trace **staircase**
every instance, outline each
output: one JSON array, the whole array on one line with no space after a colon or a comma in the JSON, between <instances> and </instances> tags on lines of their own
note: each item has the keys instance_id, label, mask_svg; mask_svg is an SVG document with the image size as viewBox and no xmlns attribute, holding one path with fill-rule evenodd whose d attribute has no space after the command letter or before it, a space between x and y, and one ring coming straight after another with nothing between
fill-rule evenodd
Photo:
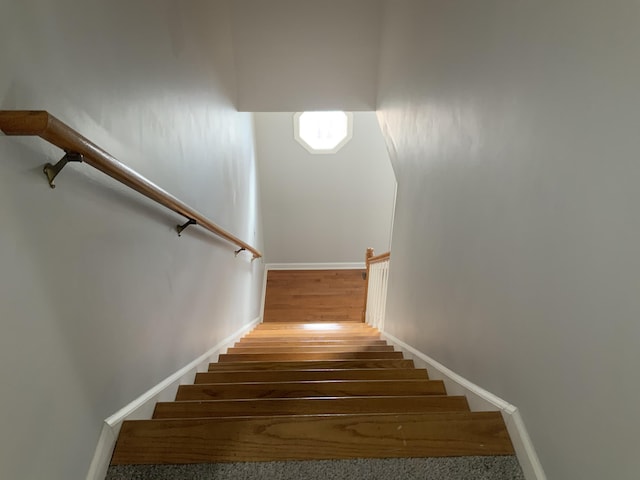
<instances>
[{"instance_id":1,"label":"staircase","mask_svg":"<svg viewBox=\"0 0 640 480\"><path fill-rule=\"evenodd\" d=\"M335 308L336 299L347 305L349 295L336 296L335 283L341 281L341 291L346 292L349 283L362 282L361 277L343 273L325 274L318 281L298 272L289 277L281 273L268 278L265 321L235 344L203 373L197 373L193 385L180 385L174 402L157 403L152 420L124 421L112 458L109 479L240 478L325 478L329 468L337 469L336 478L344 478L342 472L352 471L350 478L375 478L361 473L376 462L387 462L392 460L366 460L368 465L357 464L365 459L430 459L441 463L419 464L415 477L406 474L404 478L460 478L457 473L425 477L425 471L437 472L445 458L464 457L447 468L467 473L479 456L478 475L466 473L464 478L522 478L504 422L499 412L471 412L465 397L447 395L443 381L430 379L426 370L417 368L380 338L380 332L362 322L341 320L341 310ZM296 466L330 460L332 467L320 462L322 473L288 473L258 470L248 475L246 465L277 465L286 472L293 459ZM377 463L378 478L387 478L407 465ZM181 467L175 474L159 475L158 465ZM241 472L232 468L223 474L217 465L226 465L242 465ZM289 304L300 314L284 316L285 304ZM193 473L198 466L214 466L215 471ZM505 458L510 473L497 475L493 472L505 469L500 460ZM353 301L362 302L362 291L352 290ZM295 276L297 285L308 285L301 290L290 283ZM311 322L297 322L295 318L310 318ZM180 465L193 469L187 475ZM129 474L128 465L137 465Z\"/></svg>"},{"instance_id":2,"label":"staircase","mask_svg":"<svg viewBox=\"0 0 640 480\"><path fill-rule=\"evenodd\" d=\"M112 459L112 464L161 464L363 458L487 455L512 455L513 448L499 412L470 412L465 397L447 396L442 381L429 379L426 370L414 368L413 363L383 341L376 330L361 323L308 324L275 322L261 324L209 367L209 372L197 374L194 385L180 385L175 402L157 403L153 419L124 422Z\"/></svg>"}]
</instances>

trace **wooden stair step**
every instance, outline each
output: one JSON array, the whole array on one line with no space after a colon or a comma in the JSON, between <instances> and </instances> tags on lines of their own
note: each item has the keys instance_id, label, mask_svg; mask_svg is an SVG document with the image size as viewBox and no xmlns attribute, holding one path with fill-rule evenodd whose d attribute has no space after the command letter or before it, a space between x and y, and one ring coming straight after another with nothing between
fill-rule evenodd
<instances>
[{"instance_id":1,"label":"wooden stair step","mask_svg":"<svg viewBox=\"0 0 640 480\"><path fill-rule=\"evenodd\" d=\"M322 380L375 380L428 379L427 369L318 369L314 370L245 371L217 371L196 373L194 384L211 383L263 382L317 381Z\"/></svg>"},{"instance_id":2,"label":"wooden stair step","mask_svg":"<svg viewBox=\"0 0 640 480\"><path fill-rule=\"evenodd\" d=\"M373 336L380 335L380 331L378 329L370 328L364 329L360 328L356 329L350 328L334 328L336 329L324 328L320 329L316 328L285 328L281 329L277 328L257 328L246 334L252 336L284 334L308 336L325 335L338 335L347 336L351 335L364 336Z\"/></svg>"},{"instance_id":3,"label":"wooden stair step","mask_svg":"<svg viewBox=\"0 0 640 480\"><path fill-rule=\"evenodd\" d=\"M263 330L254 330L247 335L254 337L268 337L276 335L287 336L299 336L303 337L324 336L337 336L348 337L352 336L369 337L380 337L380 333L377 329L363 330L326 330L294 329L265 329Z\"/></svg>"},{"instance_id":4,"label":"wooden stair step","mask_svg":"<svg viewBox=\"0 0 640 480\"><path fill-rule=\"evenodd\" d=\"M380 335L342 335L338 334L314 335L301 335L297 336L289 335L282 335L275 334L271 335L247 336L239 340L244 341L249 340L253 341L268 342L274 341L291 343L292 342L319 341L328 342L335 341L357 343L369 341L378 341L382 340Z\"/></svg>"},{"instance_id":5,"label":"wooden stair step","mask_svg":"<svg viewBox=\"0 0 640 480\"><path fill-rule=\"evenodd\" d=\"M253 331L268 330L302 329L307 330L320 330L324 331L335 330L378 330L374 327L362 322L347 322L338 320L336 321L310 321L306 322L302 321L286 321L280 322L274 321L261 323L255 327Z\"/></svg>"},{"instance_id":6,"label":"wooden stair step","mask_svg":"<svg viewBox=\"0 0 640 480\"><path fill-rule=\"evenodd\" d=\"M340 381L320 381L274 382L228 383L179 385L175 401L196 400L259 398L291 398L314 397L370 396L382 396L443 395L447 394L442 380L344 380Z\"/></svg>"},{"instance_id":7,"label":"wooden stair step","mask_svg":"<svg viewBox=\"0 0 640 480\"><path fill-rule=\"evenodd\" d=\"M328 305L318 307L314 313L307 310L298 308L290 311L287 309L273 309L273 314L272 318L266 318L270 313L266 310L270 306L265 303L265 319L264 324L268 325L272 323L287 324L285 323L298 324L305 321L312 323L329 324L335 323L360 325L361 321L362 305L341 305L337 303L339 299L334 296L325 296L323 299Z\"/></svg>"},{"instance_id":8,"label":"wooden stair step","mask_svg":"<svg viewBox=\"0 0 640 480\"><path fill-rule=\"evenodd\" d=\"M220 354L218 361L221 362L254 361L267 361L308 360L338 360L361 359L403 359L402 352L318 352L316 353L271 353L243 354Z\"/></svg>"},{"instance_id":9,"label":"wooden stair step","mask_svg":"<svg viewBox=\"0 0 640 480\"><path fill-rule=\"evenodd\" d=\"M325 329L291 328L286 328L282 329L276 328L268 328L266 329L255 329L247 334L248 335L259 337L260 336L271 336L275 335L292 336L323 336L327 335L342 336L346 337L351 336L379 336L381 331L371 328L367 329L357 328L359 329L347 328Z\"/></svg>"},{"instance_id":10,"label":"wooden stair step","mask_svg":"<svg viewBox=\"0 0 640 480\"><path fill-rule=\"evenodd\" d=\"M362 329L347 329L325 330L299 329L292 329L273 329L253 330L249 335L253 337L271 337L276 335L283 337L333 337L337 336L346 337L354 336L367 337L380 337L380 332L375 329L370 329L366 330Z\"/></svg>"},{"instance_id":11,"label":"wooden stair step","mask_svg":"<svg viewBox=\"0 0 640 480\"><path fill-rule=\"evenodd\" d=\"M434 396L389 396L313 398L293 399L272 398L259 399L161 402L157 404L155 410L153 418L191 418L247 416L300 415L386 413L415 413L469 411L470 410L465 396Z\"/></svg>"},{"instance_id":12,"label":"wooden stair step","mask_svg":"<svg viewBox=\"0 0 640 480\"><path fill-rule=\"evenodd\" d=\"M300 319L296 321L287 319L280 321L275 318L268 322L261 323L255 328L266 328L289 327L287 326L295 327L314 328L318 326L321 328L332 328L336 326L341 327L350 327L373 328L372 326L366 323L361 320L355 321L329 320L319 320L315 321L306 319Z\"/></svg>"},{"instance_id":13,"label":"wooden stair step","mask_svg":"<svg viewBox=\"0 0 640 480\"><path fill-rule=\"evenodd\" d=\"M124 422L112 458L112 465L131 464L176 464L222 462L365 458L482 455L512 455L514 451L500 412L453 412L446 413L321 416L287 416L242 418L142 420Z\"/></svg>"},{"instance_id":14,"label":"wooden stair step","mask_svg":"<svg viewBox=\"0 0 640 480\"><path fill-rule=\"evenodd\" d=\"M278 346L274 347L268 346L247 346L231 347L227 349L227 354L241 354L246 353L250 354L261 353L312 353L335 352L390 352L394 351L393 346L382 346L378 345L370 346L308 346L286 346L282 347Z\"/></svg>"},{"instance_id":15,"label":"wooden stair step","mask_svg":"<svg viewBox=\"0 0 640 480\"><path fill-rule=\"evenodd\" d=\"M413 360L403 359L362 359L358 360L320 360L282 361L255 361L210 363L208 371L233 370L270 370L323 369L358 369L367 368L414 369Z\"/></svg>"},{"instance_id":16,"label":"wooden stair step","mask_svg":"<svg viewBox=\"0 0 640 480\"><path fill-rule=\"evenodd\" d=\"M359 346L388 345L385 340L365 340L361 341L345 340L317 340L313 341L305 340L294 340L284 341L281 339L265 340L243 339L233 345L237 347L242 346L256 346L260 347L264 346L268 347L273 346L275 347L296 345L317 346Z\"/></svg>"},{"instance_id":17,"label":"wooden stair step","mask_svg":"<svg viewBox=\"0 0 640 480\"><path fill-rule=\"evenodd\" d=\"M337 331L350 332L378 332L378 329L362 323L354 322L313 322L309 323L291 322L263 322L251 331L252 333L266 331L294 331L299 330L318 332L333 332Z\"/></svg>"},{"instance_id":18,"label":"wooden stair step","mask_svg":"<svg viewBox=\"0 0 640 480\"><path fill-rule=\"evenodd\" d=\"M377 329L361 322L313 322L309 323L301 322L266 322L258 325L252 332L258 332L268 330L294 331L295 330L324 332L325 331L344 331L348 332L357 331L364 331L368 332L373 331L378 331Z\"/></svg>"}]
</instances>

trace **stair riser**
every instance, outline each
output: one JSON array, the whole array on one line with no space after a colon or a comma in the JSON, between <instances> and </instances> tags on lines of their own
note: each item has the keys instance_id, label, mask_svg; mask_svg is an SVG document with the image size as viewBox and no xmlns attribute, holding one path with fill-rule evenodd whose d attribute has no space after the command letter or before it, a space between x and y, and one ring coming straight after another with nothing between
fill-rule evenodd
<instances>
[{"instance_id":1,"label":"stair riser","mask_svg":"<svg viewBox=\"0 0 640 480\"><path fill-rule=\"evenodd\" d=\"M235 384L208 384L180 385L176 397L177 401L196 400L238 399L261 398L294 398L317 397L370 396L400 396L423 395L446 395L443 382L438 380L401 380L399 381L342 381L259 383Z\"/></svg>"},{"instance_id":2,"label":"stair riser","mask_svg":"<svg viewBox=\"0 0 640 480\"><path fill-rule=\"evenodd\" d=\"M321 353L325 352L329 353L344 352L394 352L393 346L350 346L346 347L342 346L286 346L282 347L260 346L259 347L242 345L238 347L232 347L227 349L227 354L241 354L245 353L249 354L264 353Z\"/></svg>"},{"instance_id":3,"label":"stair riser","mask_svg":"<svg viewBox=\"0 0 640 480\"><path fill-rule=\"evenodd\" d=\"M260 342L285 342L288 344L300 342L340 342L347 343L378 342L382 340L379 335L292 335L286 336L273 334L275 335L264 335L247 337L239 339L242 342L248 340Z\"/></svg>"},{"instance_id":4,"label":"stair riser","mask_svg":"<svg viewBox=\"0 0 640 480\"><path fill-rule=\"evenodd\" d=\"M368 360L355 360L333 361L324 360L314 361L272 361L234 362L212 363L209 366L209 371L232 370L281 370L304 369L331 369L335 368L354 369L360 368L409 369L415 368L412 360L398 359L370 359Z\"/></svg>"},{"instance_id":5,"label":"stair riser","mask_svg":"<svg viewBox=\"0 0 640 480\"><path fill-rule=\"evenodd\" d=\"M402 352L337 352L333 353L277 353L271 354L267 353L259 354L220 354L218 362L225 362L260 361L286 361L309 360L339 360L362 359L403 359Z\"/></svg>"},{"instance_id":6,"label":"stair riser","mask_svg":"<svg viewBox=\"0 0 640 480\"><path fill-rule=\"evenodd\" d=\"M321 380L375 380L428 379L427 371L423 369L360 369L354 370L338 369L336 370L328 370L266 371L257 371L204 372L196 374L195 384L210 383L266 382L316 381Z\"/></svg>"},{"instance_id":7,"label":"stair riser","mask_svg":"<svg viewBox=\"0 0 640 480\"><path fill-rule=\"evenodd\" d=\"M221 418L226 417L292 415L355 414L395 413L399 412L410 413L424 413L470 411L465 397L449 396L400 396L398 397L349 397L337 398L234 400L172 402L158 403L153 418L203 418L212 417Z\"/></svg>"},{"instance_id":8,"label":"stair riser","mask_svg":"<svg viewBox=\"0 0 640 480\"><path fill-rule=\"evenodd\" d=\"M269 340L265 339L257 340L246 338L247 339L242 339L233 346L236 347L286 347L292 344L300 346L318 347L325 346L329 347L352 346L361 346L388 345L384 340L365 340L358 342L351 340L301 340L297 342L287 341L283 342L280 338Z\"/></svg>"}]
</instances>

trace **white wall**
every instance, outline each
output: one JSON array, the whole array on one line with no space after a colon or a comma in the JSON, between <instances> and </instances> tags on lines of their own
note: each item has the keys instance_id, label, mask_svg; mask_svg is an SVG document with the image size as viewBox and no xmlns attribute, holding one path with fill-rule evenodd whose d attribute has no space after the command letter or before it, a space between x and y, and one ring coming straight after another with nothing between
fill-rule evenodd
<instances>
[{"instance_id":1,"label":"white wall","mask_svg":"<svg viewBox=\"0 0 640 480\"><path fill-rule=\"evenodd\" d=\"M43 163L59 159L61 152L38 138L0 137L0 383L0 479L80 479L86 475L103 419L258 315L262 275L261 261L250 263L248 256L233 257L233 247L191 226L179 239L173 227L183 220L85 165L70 165L59 175L55 191L50 189L41 171ZM123 161L248 242L261 249L251 115L237 113L230 99L235 97L229 19L224 3L157 1L2 1L0 7L0 109L47 109Z\"/></svg>"},{"instance_id":2,"label":"white wall","mask_svg":"<svg viewBox=\"0 0 640 480\"><path fill-rule=\"evenodd\" d=\"M381 0L233 0L233 37L238 83L238 109L245 111L290 111L342 109L347 110L375 110L381 5Z\"/></svg>"},{"instance_id":3,"label":"white wall","mask_svg":"<svg viewBox=\"0 0 640 480\"><path fill-rule=\"evenodd\" d=\"M520 408L549 479L638 479L640 431L638 366L640 362L640 225L637 207L640 203L640 106L639 3L622 1L395 1L389 2L383 34L378 115L390 146L398 187L386 325L391 333Z\"/></svg>"},{"instance_id":4,"label":"white wall","mask_svg":"<svg viewBox=\"0 0 640 480\"><path fill-rule=\"evenodd\" d=\"M391 221L395 191L395 179L375 112L356 112L353 119L353 138L340 150L334 154L311 154L293 138L293 113L260 113L255 115L256 140L264 224L265 250L265 261L269 263L323 262L364 262L366 247L373 247L379 254L389 249Z\"/></svg>"}]
</instances>

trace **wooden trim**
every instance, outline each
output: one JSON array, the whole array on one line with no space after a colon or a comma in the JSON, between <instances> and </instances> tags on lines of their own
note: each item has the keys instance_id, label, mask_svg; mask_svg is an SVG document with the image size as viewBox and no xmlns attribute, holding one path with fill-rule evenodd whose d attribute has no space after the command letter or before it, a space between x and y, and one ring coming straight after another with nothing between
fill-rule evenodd
<instances>
[{"instance_id":1,"label":"wooden trim","mask_svg":"<svg viewBox=\"0 0 640 480\"><path fill-rule=\"evenodd\" d=\"M66 151L81 154L85 163L101 171L107 175L171 210L189 219L195 220L201 227L252 253L255 259L263 256L259 251L225 230L191 207L135 171L120 162L107 152L96 145L64 123L45 111L0 111L0 130L8 135L31 135L38 136Z\"/></svg>"},{"instance_id":2,"label":"wooden trim","mask_svg":"<svg viewBox=\"0 0 640 480\"><path fill-rule=\"evenodd\" d=\"M380 263L389 259L390 259L390 252L386 252L369 258L368 261L369 264Z\"/></svg>"}]
</instances>

